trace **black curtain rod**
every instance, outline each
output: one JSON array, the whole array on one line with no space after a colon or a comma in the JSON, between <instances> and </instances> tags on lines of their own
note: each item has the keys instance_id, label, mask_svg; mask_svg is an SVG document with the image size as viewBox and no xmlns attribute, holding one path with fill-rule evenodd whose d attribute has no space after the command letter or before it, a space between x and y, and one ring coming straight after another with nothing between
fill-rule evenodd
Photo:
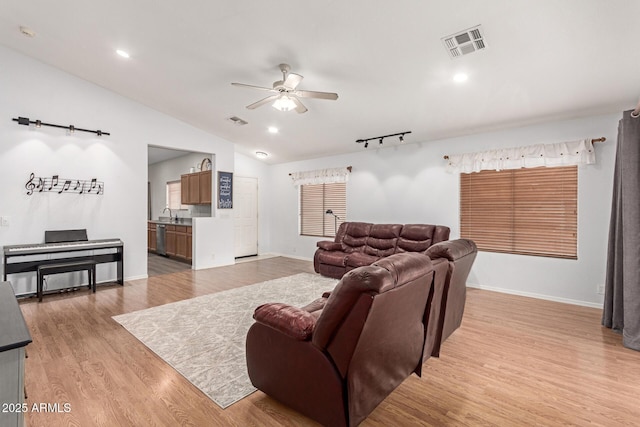
<instances>
[{"instance_id":1,"label":"black curtain rod","mask_svg":"<svg viewBox=\"0 0 640 427\"><path fill-rule=\"evenodd\" d=\"M81 128L78 128L72 125L67 126L59 125L48 123L43 122L39 120L32 121L25 117L12 118L13 122L14 121L19 123L17 124L29 126L30 124L34 124L38 127L45 126L52 127L69 130L72 132L79 131L97 134L98 136L107 135L111 133L100 130L93 130Z\"/></svg>"}]
</instances>

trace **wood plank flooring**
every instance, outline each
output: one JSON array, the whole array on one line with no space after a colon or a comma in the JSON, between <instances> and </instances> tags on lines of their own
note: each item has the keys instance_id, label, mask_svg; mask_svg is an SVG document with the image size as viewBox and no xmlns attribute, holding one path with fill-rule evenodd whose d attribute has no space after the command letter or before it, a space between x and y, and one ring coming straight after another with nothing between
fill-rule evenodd
<instances>
[{"instance_id":1,"label":"wood plank flooring","mask_svg":"<svg viewBox=\"0 0 640 427\"><path fill-rule=\"evenodd\" d=\"M191 264L166 257L149 252L147 260L148 268L148 277L152 277L160 275L169 274L191 269L192 268Z\"/></svg>"},{"instance_id":2,"label":"wood plank flooring","mask_svg":"<svg viewBox=\"0 0 640 427\"><path fill-rule=\"evenodd\" d=\"M599 426L638 425L640 421L640 353L621 347L621 337L600 326L600 310L473 289L469 289L463 325L441 348L441 357L427 360L422 378L411 376L379 406L362 425L373 426L431 425L436 426L555 426L560 425ZM27 347L26 378L29 405L44 403L70 404L70 412L27 412L27 426L313 426L314 422L258 392L222 411L219 407L110 318L116 315L302 272L313 272L310 262L279 257L205 270L190 270L128 282L123 286L99 286L96 294L81 291L47 297L41 304L29 299L20 303L34 341Z\"/></svg>"}]
</instances>

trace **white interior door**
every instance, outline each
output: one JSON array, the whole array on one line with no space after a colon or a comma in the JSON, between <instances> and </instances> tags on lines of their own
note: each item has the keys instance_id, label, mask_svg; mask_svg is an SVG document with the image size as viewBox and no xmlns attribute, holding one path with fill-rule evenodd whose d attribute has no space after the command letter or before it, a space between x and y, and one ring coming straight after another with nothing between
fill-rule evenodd
<instances>
[{"instance_id":1,"label":"white interior door","mask_svg":"<svg viewBox=\"0 0 640 427\"><path fill-rule=\"evenodd\" d=\"M234 177L233 193L235 224L235 258L240 257L258 255L258 214L257 210L258 194L258 182L257 178L243 177Z\"/></svg>"}]
</instances>

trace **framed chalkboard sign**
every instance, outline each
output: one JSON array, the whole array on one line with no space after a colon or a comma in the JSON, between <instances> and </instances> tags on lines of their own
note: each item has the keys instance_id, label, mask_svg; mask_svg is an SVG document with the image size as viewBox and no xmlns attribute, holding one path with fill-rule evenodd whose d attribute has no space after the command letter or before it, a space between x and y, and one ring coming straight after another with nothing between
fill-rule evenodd
<instances>
[{"instance_id":1,"label":"framed chalkboard sign","mask_svg":"<svg viewBox=\"0 0 640 427\"><path fill-rule=\"evenodd\" d=\"M218 171L218 209L229 209L233 208L233 173L229 172Z\"/></svg>"}]
</instances>

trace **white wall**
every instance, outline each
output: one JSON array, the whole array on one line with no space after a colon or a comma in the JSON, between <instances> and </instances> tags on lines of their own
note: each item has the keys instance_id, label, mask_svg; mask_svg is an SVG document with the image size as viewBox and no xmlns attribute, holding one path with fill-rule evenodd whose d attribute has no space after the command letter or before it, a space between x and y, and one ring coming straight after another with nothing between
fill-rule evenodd
<instances>
[{"instance_id":1,"label":"white wall","mask_svg":"<svg viewBox=\"0 0 640 427\"><path fill-rule=\"evenodd\" d=\"M269 201L271 238L269 250L273 252L312 259L318 238L298 236L298 191L291 183L290 172L332 167L354 166L347 188L348 220L384 223L427 223L447 225L452 229L452 238L459 237L459 175L446 172L443 155L541 143L552 143L587 138L607 137L606 143L596 145L597 164L579 168L578 260L570 260L480 252L469 279L471 285L503 291L588 305L601 306L602 296L596 293L597 285L604 282L607 246L607 239L618 119L620 113L580 119L545 123L538 125L429 142L382 148L373 147L359 153L271 166Z\"/></svg>"},{"instance_id":2,"label":"white wall","mask_svg":"<svg viewBox=\"0 0 640 427\"><path fill-rule=\"evenodd\" d=\"M8 49L0 47L0 174L0 215L10 217L10 226L0 228L0 245L43 242L45 229L87 228L90 239L118 237L125 242L125 279L145 277L147 273L146 256L147 180L147 145L216 154L214 169L234 171L234 153L233 144L102 88ZM233 216L225 213L213 218L199 218L201 235L196 236L198 254L194 264L200 268L233 263ZM104 196L46 193L27 196L24 186L31 172L39 176L59 175L63 178L89 179L95 177L105 183ZM98 137L92 134L77 132L72 135L61 129L20 126L10 118L22 116L47 122L112 132L110 136ZM19 293L35 290L34 275L14 275L9 277ZM100 267L98 281L114 279L113 268Z\"/></svg>"}]
</instances>

